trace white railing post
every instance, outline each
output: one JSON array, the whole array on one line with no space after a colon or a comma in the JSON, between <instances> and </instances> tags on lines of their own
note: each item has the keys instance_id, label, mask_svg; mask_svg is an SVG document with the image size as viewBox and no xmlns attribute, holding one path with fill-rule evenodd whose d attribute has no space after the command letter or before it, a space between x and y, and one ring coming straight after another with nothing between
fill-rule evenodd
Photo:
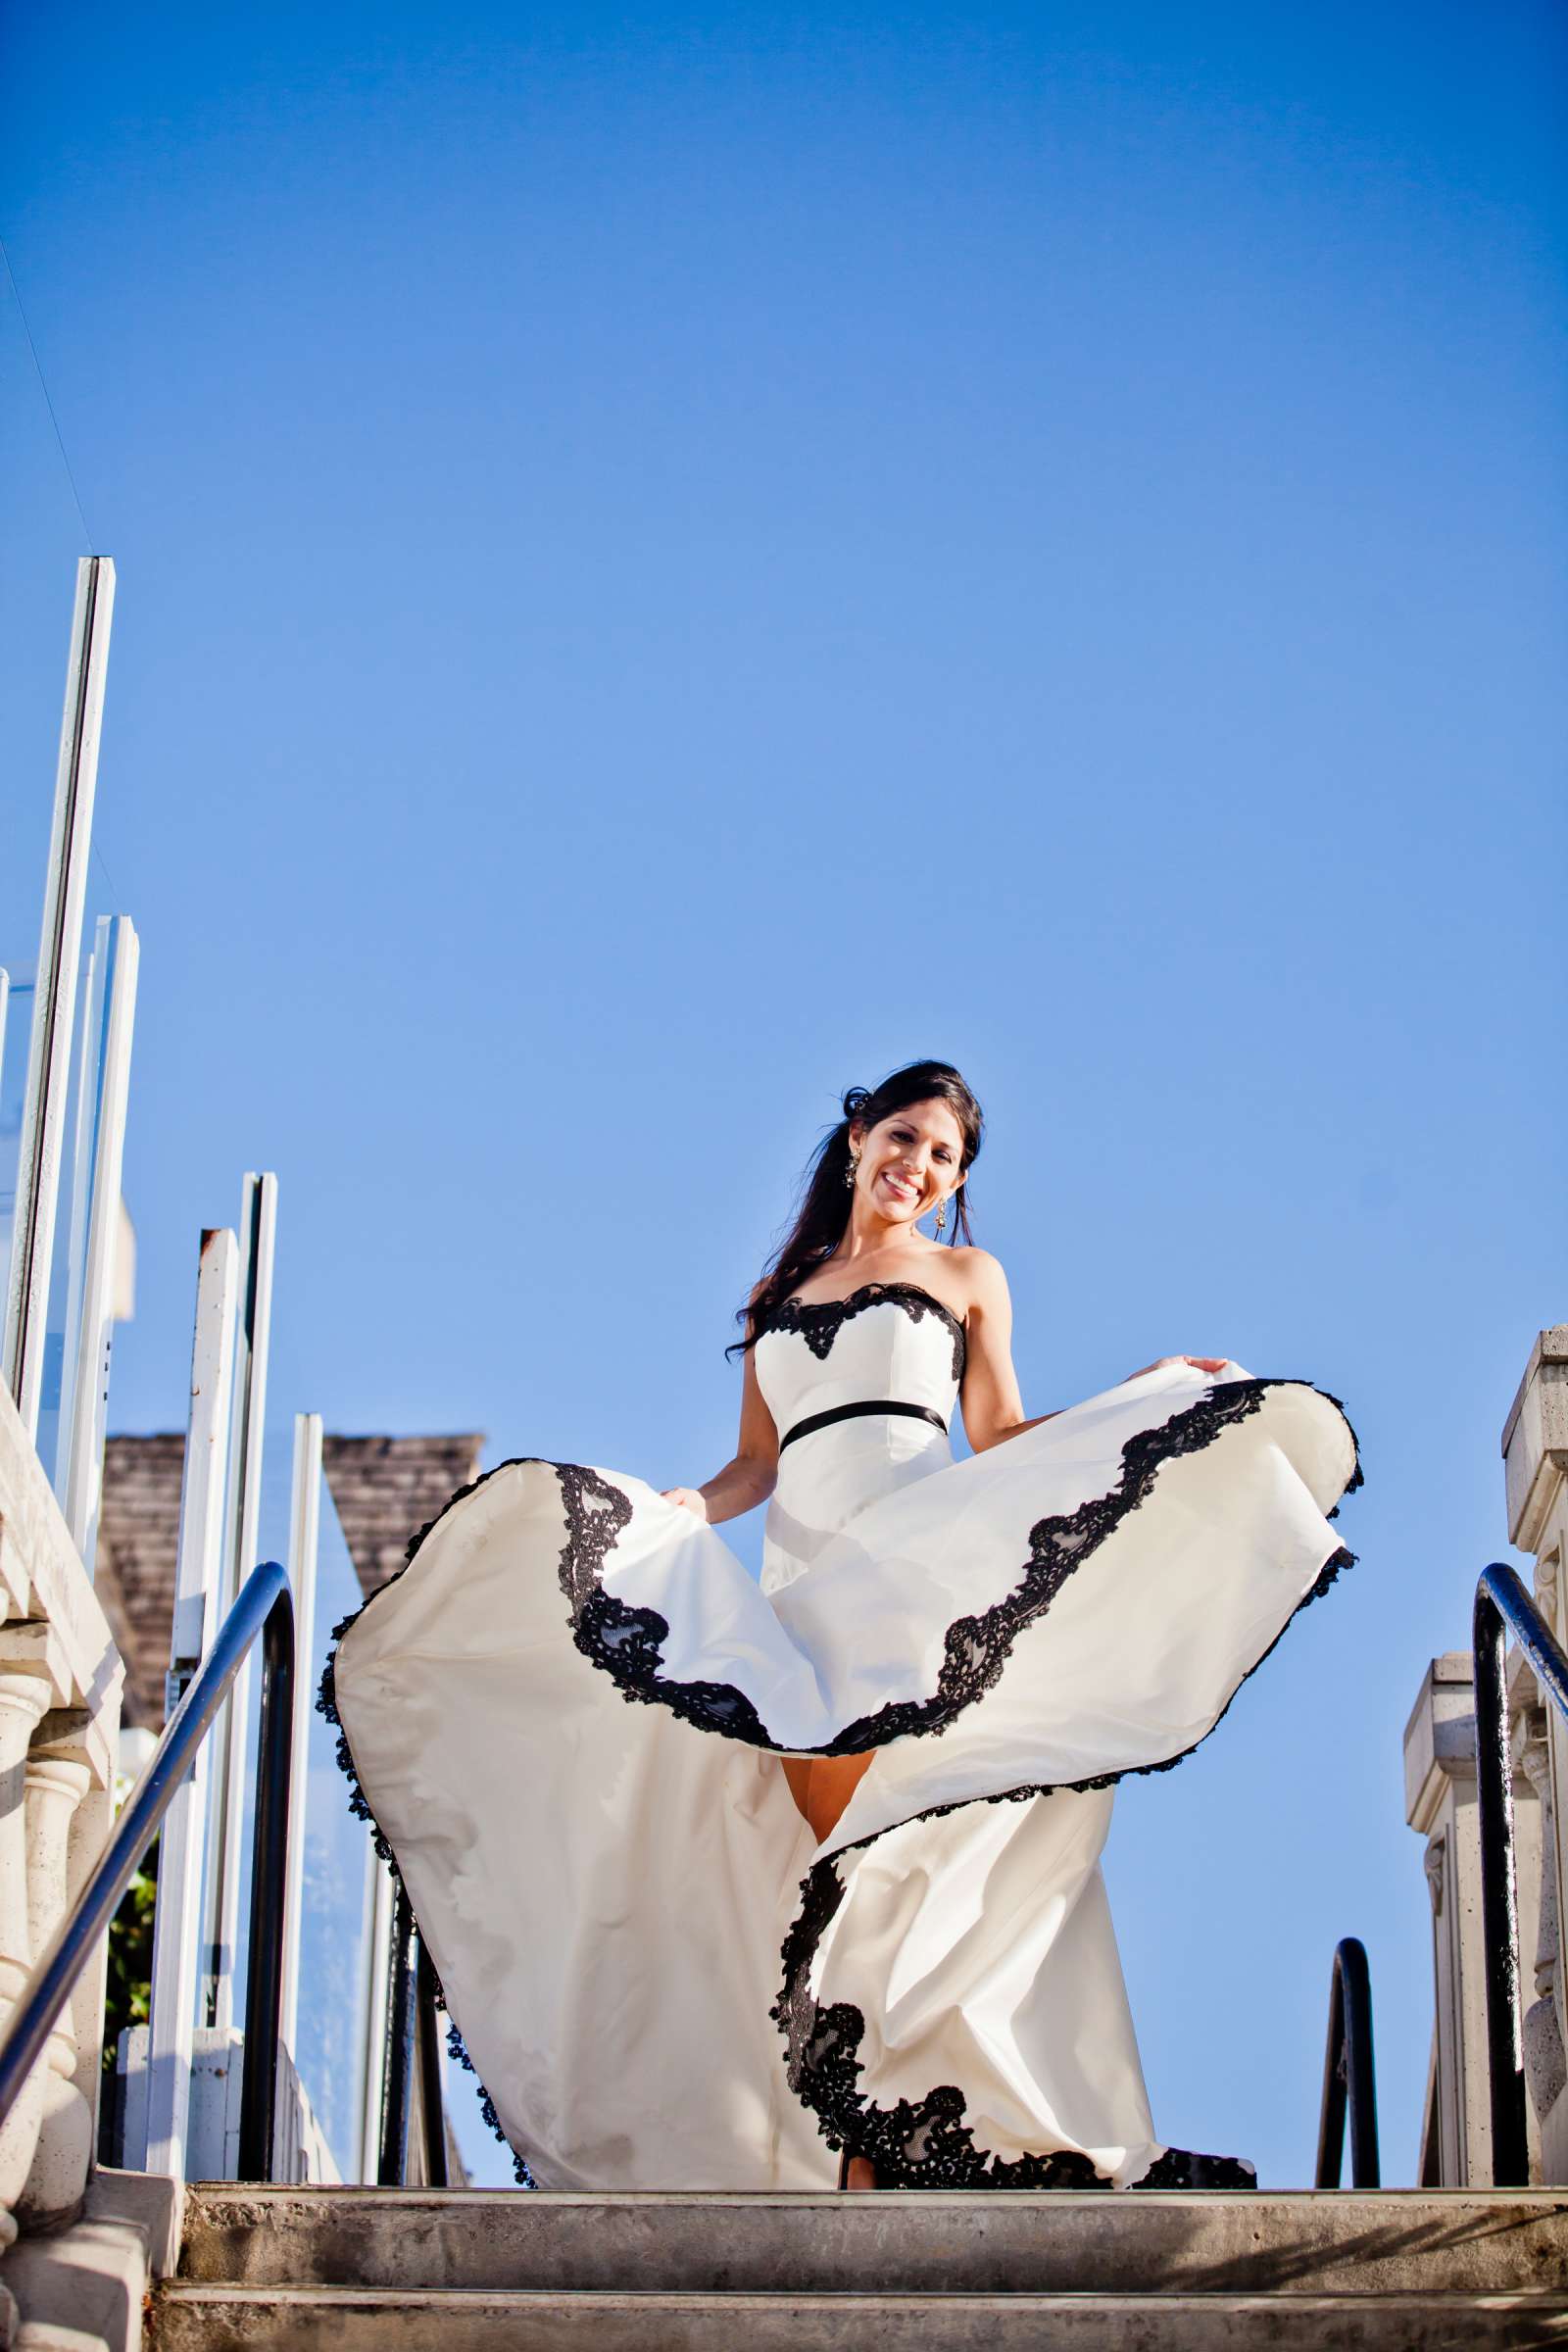
<instances>
[{"instance_id":1,"label":"white railing post","mask_svg":"<svg viewBox=\"0 0 1568 2352\"><path fill-rule=\"evenodd\" d=\"M300 1414L295 1417L290 1532L289 1572L294 1603L296 1661L284 1936L280 2039L298 2067L297 2025L308 1780L308 1747L314 1705L314 1616L318 1548L320 1490L322 1470L322 1421L318 1414Z\"/></svg>"},{"instance_id":2,"label":"white railing post","mask_svg":"<svg viewBox=\"0 0 1568 2352\"><path fill-rule=\"evenodd\" d=\"M232 1605L247 1575L256 1565L261 1497L277 1192L275 1175L248 1173L244 1179L240 1231L242 1238L241 1299L229 1444L230 1479L223 1557L219 1586L220 1613ZM226 2030L233 2025L233 1974L239 1923L239 1892L245 1821L246 1752L249 1731L251 1661L247 1661L232 1685L223 1722L214 1736L217 1747L211 1804L215 1848L208 1878L203 2002L204 2023Z\"/></svg>"},{"instance_id":3,"label":"white railing post","mask_svg":"<svg viewBox=\"0 0 1568 2352\"><path fill-rule=\"evenodd\" d=\"M116 1255L121 1229L122 1165L140 947L129 917L102 925L94 962L101 965L102 1024L87 1185L88 1210L74 1348L68 1344L68 1371L74 1360L74 1375L62 1399L61 1498L70 1532L89 1576L93 1573L101 1491L116 1284Z\"/></svg>"},{"instance_id":4,"label":"white railing post","mask_svg":"<svg viewBox=\"0 0 1568 2352\"><path fill-rule=\"evenodd\" d=\"M365 1941L364 1996L361 2009L364 2060L358 2179L363 2182L375 2183L378 2178L387 2049L387 2013L395 1887L390 1869L376 1854L368 1837L366 1841L366 1911L368 1932Z\"/></svg>"},{"instance_id":5,"label":"white railing post","mask_svg":"<svg viewBox=\"0 0 1568 2352\"><path fill-rule=\"evenodd\" d=\"M202 1235L191 1384L191 1405L184 1458L170 1673L170 1711L211 1646L223 1546L225 1482L239 1289L238 1248L234 1234L226 1229ZM200 1745L191 1774L171 1804L161 1832L147 2062L144 2146L126 2150L127 2165L180 2179L184 2175L201 1922L202 1866L209 1740Z\"/></svg>"},{"instance_id":6,"label":"white railing post","mask_svg":"<svg viewBox=\"0 0 1568 2352\"><path fill-rule=\"evenodd\" d=\"M115 574L110 559L93 557L79 563L30 1039L0 1375L11 1391L28 1437L35 1436L42 1378L46 1315L66 1110Z\"/></svg>"}]
</instances>

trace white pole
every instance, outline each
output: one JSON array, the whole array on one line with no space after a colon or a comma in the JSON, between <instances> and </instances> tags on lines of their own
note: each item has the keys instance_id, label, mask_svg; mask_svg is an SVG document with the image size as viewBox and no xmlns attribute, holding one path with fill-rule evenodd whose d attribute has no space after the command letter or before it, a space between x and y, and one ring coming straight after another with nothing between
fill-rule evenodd
<instances>
[{"instance_id":1,"label":"white pole","mask_svg":"<svg viewBox=\"0 0 1568 2352\"><path fill-rule=\"evenodd\" d=\"M30 1039L0 1375L11 1390L28 1436L35 1436L42 1377L48 1297L106 671L115 588L114 564L108 558L89 557L79 562Z\"/></svg>"},{"instance_id":2,"label":"white pole","mask_svg":"<svg viewBox=\"0 0 1568 2352\"><path fill-rule=\"evenodd\" d=\"M277 1197L276 1176L251 1172L243 1180L241 1232L244 1238L244 1280L230 1446L231 1480L220 1605L227 1610L257 1561ZM208 1946L204 2013L208 2024L226 2028L233 2023L233 1973L238 1932L240 1879L245 1822L245 1791L251 1667L248 1661L232 1685L224 1726L215 1735L219 1748L212 1801L218 1839L209 1886L207 1921Z\"/></svg>"},{"instance_id":3,"label":"white pole","mask_svg":"<svg viewBox=\"0 0 1568 2352\"><path fill-rule=\"evenodd\" d=\"M314 1616L318 1548L323 1422L318 1414L300 1414L295 1417L290 1532L289 1570L295 1614L295 1680L284 1932L280 2038L297 2067L297 2029L305 1838L307 1827L308 1752L314 1702Z\"/></svg>"},{"instance_id":4,"label":"white pole","mask_svg":"<svg viewBox=\"0 0 1568 2352\"><path fill-rule=\"evenodd\" d=\"M191 1405L184 1457L168 1707L172 1710L211 1647L223 1543L225 1481L239 1289L238 1248L233 1232L222 1230L202 1235L191 1384ZM145 2148L125 2151L128 2166L183 2179L199 1954L208 1739L199 1745L192 1771L172 1800L161 1830L149 2029Z\"/></svg>"},{"instance_id":5,"label":"white pole","mask_svg":"<svg viewBox=\"0 0 1568 2352\"><path fill-rule=\"evenodd\" d=\"M374 2184L378 2177L386 2063L390 1956L395 1890L391 1870L377 1855L368 1834L365 1846L367 1874L366 1908L368 1931L365 1959L362 2027L364 2061L359 2180Z\"/></svg>"},{"instance_id":6,"label":"white pole","mask_svg":"<svg viewBox=\"0 0 1568 2352\"><path fill-rule=\"evenodd\" d=\"M67 1467L62 1495L71 1535L90 1577L93 1571L100 1503L116 1286L116 1252L120 1238L122 1166L139 965L139 940L129 917L116 917L96 954L103 963L105 1004L96 1126L74 1381L62 1456Z\"/></svg>"},{"instance_id":7,"label":"white pole","mask_svg":"<svg viewBox=\"0 0 1568 2352\"><path fill-rule=\"evenodd\" d=\"M47 1373L40 1396L35 1443L57 1499L64 1496L68 1472L69 1434L77 1375L86 1248L101 1094L101 1053L108 965L108 918L100 918L85 974L85 1004L80 1022L76 1056L74 1141L63 1284L50 1283L51 1303L56 1287L63 1289L64 1317L59 1346L59 1369L52 1398Z\"/></svg>"}]
</instances>

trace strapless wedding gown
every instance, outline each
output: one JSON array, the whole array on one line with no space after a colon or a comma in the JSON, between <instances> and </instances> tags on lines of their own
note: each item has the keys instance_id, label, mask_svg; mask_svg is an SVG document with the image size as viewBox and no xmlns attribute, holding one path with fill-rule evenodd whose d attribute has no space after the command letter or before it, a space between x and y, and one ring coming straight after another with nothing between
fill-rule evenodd
<instances>
[{"instance_id":1,"label":"strapless wedding gown","mask_svg":"<svg viewBox=\"0 0 1568 2352\"><path fill-rule=\"evenodd\" d=\"M1358 1475L1354 1439L1338 1404L1306 1384L1171 1366L1124 1383L980 1455L955 1462L947 1436L964 1364L963 1328L924 1290L897 1283L777 1311L756 1349L757 1375L783 1440L760 1585L712 1529L630 1475L526 1458L505 1463L460 1494L411 1547L408 1567L338 1631L321 1690L356 1795L397 1867L496 2123L539 2186L565 2189L809 2189L833 2184L839 2147L871 2157L888 2182L912 2186L1243 2184L1248 2172L1165 2146L1151 2117L1100 1866L1118 1777L1167 1768L1204 1739L1294 1614L1349 1561L1327 1518ZM818 1845L794 1805L778 1756L870 1751L875 1756L832 1835Z\"/></svg>"}]
</instances>

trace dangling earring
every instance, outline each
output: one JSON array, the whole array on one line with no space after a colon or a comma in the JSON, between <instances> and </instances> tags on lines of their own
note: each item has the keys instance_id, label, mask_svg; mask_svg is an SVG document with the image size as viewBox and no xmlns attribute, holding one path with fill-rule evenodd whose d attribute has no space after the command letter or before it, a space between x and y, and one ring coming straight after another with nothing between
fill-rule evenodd
<instances>
[{"instance_id":1,"label":"dangling earring","mask_svg":"<svg viewBox=\"0 0 1568 2352\"><path fill-rule=\"evenodd\" d=\"M945 1196L939 1202L935 1222L935 1229L936 1235L939 1240L945 1231L947 1222L947 1200Z\"/></svg>"},{"instance_id":2,"label":"dangling earring","mask_svg":"<svg viewBox=\"0 0 1568 2352\"><path fill-rule=\"evenodd\" d=\"M849 1155L849 1161L846 1173L846 1186L853 1191L856 1184L858 1164L858 1155L853 1152Z\"/></svg>"}]
</instances>

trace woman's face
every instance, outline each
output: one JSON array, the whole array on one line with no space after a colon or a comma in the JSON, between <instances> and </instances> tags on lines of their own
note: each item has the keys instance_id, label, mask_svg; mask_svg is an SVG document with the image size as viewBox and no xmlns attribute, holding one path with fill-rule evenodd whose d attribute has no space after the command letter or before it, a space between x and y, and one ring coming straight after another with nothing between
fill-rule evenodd
<instances>
[{"instance_id":1,"label":"woman's face","mask_svg":"<svg viewBox=\"0 0 1568 2352\"><path fill-rule=\"evenodd\" d=\"M934 1099L892 1113L868 1129L851 1129L851 1144L860 1153L855 1188L860 1200L886 1221L909 1227L955 1191L959 1182L964 1135L957 1118L947 1102Z\"/></svg>"}]
</instances>

